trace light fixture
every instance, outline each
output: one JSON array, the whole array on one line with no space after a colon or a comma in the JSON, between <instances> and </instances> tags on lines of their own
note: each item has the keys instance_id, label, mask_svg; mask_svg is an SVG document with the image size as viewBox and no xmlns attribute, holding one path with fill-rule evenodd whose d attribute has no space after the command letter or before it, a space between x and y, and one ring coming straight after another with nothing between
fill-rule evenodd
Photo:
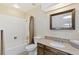
<instances>
[{"instance_id":1,"label":"light fixture","mask_svg":"<svg viewBox=\"0 0 79 59\"><path fill-rule=\"evenodd\" d=\"M34 6L37 4L33 3L31 4Z\"/></svg>"},{"instance_id":2,"label":"light fixture","mask_svg":"<svg viewBox=\"0 0 79 59\"><path fill-rule=\"evenodd\" d=\"M14 4L13 7L18 8L20 8L18 4Z\"/></svg>"}]
</instances>

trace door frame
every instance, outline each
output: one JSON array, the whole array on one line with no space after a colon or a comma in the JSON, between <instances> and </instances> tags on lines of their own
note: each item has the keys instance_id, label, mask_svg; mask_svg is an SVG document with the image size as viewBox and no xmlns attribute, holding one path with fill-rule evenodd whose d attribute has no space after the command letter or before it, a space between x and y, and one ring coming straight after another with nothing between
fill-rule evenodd
<instances>
[{"instance_id":1,"label":"door frame","mask_svg":"<svg viewBox=\"0 0 79 59\"><path fill-rule=\"evenodd\" d=\"M4 43L3 38L3 30L1 30L1 55L5 54L4 53L4 44L3 41Z\"/></svg>"}]
</instances>

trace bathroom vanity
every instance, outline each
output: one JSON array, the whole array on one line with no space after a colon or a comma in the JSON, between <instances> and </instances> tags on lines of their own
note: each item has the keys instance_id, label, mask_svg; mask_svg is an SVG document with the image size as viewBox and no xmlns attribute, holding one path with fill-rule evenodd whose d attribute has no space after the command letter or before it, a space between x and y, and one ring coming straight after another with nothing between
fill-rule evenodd
<instances>
[{"instance_id":1,"label":"bathroom vanity","mask_svg":"<svg viewBox=\"0 0 79 59\"><path fill-rule=\"evenodd\" d=\"M53 48L50 47L43 44L38 43L37 46L37 54L40 55L72 55L70 53L64 52L60 50Z\"/></svg>"},{"instance_id":2,"label":"bathroom vanity","mask_svg":"<svg viewBox=\"0 0 79 59\"><path fill-rule=\"evenodd\" d=\"M79 49L73 47L67 39L59 38L51 37L53 38L47 37L49 38L41 38L36 40L37 42L37 55L79 55Z\"/></svg>"}]
</instances>

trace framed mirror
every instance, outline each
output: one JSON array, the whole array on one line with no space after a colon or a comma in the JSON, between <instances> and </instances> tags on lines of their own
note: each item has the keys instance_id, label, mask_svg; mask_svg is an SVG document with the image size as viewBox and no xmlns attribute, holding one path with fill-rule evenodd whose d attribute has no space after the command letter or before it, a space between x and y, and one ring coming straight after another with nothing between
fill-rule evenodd
<instances>
[{"instance_id":1,"label":"framed mirror","mask_svg":"<svg viewBox=\"0 0 79 59\"><path fill-rule=\"evenodd\" d=\"M69 10L57 13L53 14L50 15L50 30L75 30L75 9L70 9L72 10Z\"/></svg>"}]
</instances>

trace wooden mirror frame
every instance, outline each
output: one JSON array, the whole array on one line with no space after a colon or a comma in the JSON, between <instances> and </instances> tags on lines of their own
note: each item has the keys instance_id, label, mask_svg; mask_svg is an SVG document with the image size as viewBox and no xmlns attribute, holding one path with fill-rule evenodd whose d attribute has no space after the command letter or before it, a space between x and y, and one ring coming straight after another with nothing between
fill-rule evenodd
<instances>
[{"instance_id":1,"label":"wooden mirror frame","mask_svg":"<svg viewBox=\"0 0 79 59\"><path fill-rule=\"evenodd\" d=\"M75 9L71 9L66 11L65 11L53 14L50 15L50 30L75 30ZM68 28L51 28L53 27L52 24L52 17L58 15L66 13L70 13L68 12L72 12L72 27Z\"/></svg>"}]
</instances>

